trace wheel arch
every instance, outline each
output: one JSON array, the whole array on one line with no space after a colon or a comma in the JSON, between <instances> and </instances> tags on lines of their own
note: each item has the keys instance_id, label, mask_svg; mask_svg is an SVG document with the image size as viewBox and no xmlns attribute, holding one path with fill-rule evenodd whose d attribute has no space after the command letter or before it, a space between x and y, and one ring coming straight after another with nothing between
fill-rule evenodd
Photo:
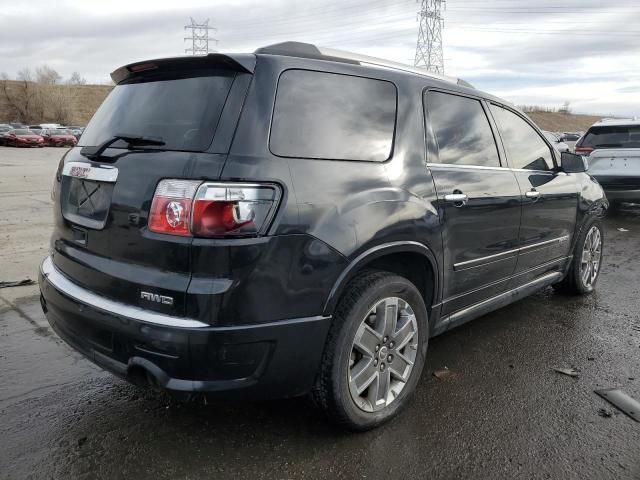
<instances>
[{"instance_id":1,"label":"wheel arch","mask_svg":"<svg viewBox=\"0 0 640 480\"><path fill-rule=\"evenodd\" d=\"M351 261L339 276L332 288L325 303L323 310L323 315L331 315L350 281L361 272L368 269L378 269L398 274L412 281L420 291L430 314L432 306L438 301L440 293L440 285L439 272L435 256L430 248L422 243L414 241L397 241L374 246L362 252Z\"/></svg>"}]
</instances>

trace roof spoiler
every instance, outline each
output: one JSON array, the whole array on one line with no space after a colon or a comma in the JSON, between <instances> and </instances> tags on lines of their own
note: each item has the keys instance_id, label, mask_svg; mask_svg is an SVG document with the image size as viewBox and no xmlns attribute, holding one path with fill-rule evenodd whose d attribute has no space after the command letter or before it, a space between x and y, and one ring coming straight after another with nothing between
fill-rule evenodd
<instances>
[{"instance_id":1,"label":"roof spoiler","mask_svg":"<svg viewBox=\"0 0 640 480\"><path fill-rule=\"evenodd\" d=\"M223 68L246 73L254 73L256 60L254 54L226 54L213 53L204 56L187 56L166 58L150 60L128 64L117 69L111 73L111 77L114 82L118 84L136 75L148 72L161 70L165 72L212 68Z\"/></svg>"},{"instance_id":2,"label":"roof spoiler","mask_svg":"<svg viewBox=\"0 0 640 480\"><path fill-rule=\"evenodd\" d=\"M266 54L298 57L330 61L360 65L371 65L403 71L444 81L457 84L469 88L474 88L471 84L462 79L446 76L431 72L427 70L387 60L345 51L321 47L312 44L300 42L283 42L259 48L254 52L257 54Z\"/></svg>"}]
</instances>

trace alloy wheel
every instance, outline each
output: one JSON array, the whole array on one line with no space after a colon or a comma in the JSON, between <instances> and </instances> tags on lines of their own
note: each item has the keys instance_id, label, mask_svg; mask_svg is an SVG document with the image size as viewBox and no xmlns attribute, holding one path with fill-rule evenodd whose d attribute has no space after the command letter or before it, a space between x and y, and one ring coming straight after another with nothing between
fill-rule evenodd
<instances>
[{"instance_id":1,"label":"alloy wheel","mask_svg":"<svg viewBox=\"0 0 640 480\"><path fill-rule=\"evenodd\" d=\"M349 361L348 377L349 389L352 399L359 408L367 412L378 411L386 407L396 399L405 386L411 375L416 358L418 343L418 325L414 311L406 301L397 297L390 297L381 300L374 305L361 322L352 345Z\"/></svg>"},{"instance_id":2,"label":"alloy wheel","mask_svg":"<svg viewBox=\"0 0 640 480\"><path fill-rule=\"evenodd\" d=\"M602 249L602 237L599 228L594 225L589 230L585 238L581 259L580 277L585 287L592 287L596 280L600 268Z\"/></svg>"}]
</instances>

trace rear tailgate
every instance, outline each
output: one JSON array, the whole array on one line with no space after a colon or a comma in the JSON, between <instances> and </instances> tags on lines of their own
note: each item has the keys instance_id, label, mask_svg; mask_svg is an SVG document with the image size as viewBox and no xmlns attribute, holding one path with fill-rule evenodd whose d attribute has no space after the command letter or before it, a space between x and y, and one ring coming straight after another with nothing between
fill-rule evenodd
<instances>
[{"instance_id":1,"label":"rear tailgate","mask_svg":"<svg viewBox=\"0 0 640 480\"><path fill-rule=\"evenodd\" d=\"M191 277L191 238L151 232L146 224L157 183L166 178L209 180L219 179L227 154L230 141L251 76L244 66L233 64L228 57L219 55L194 59L165 60L146 62L140 73L132 73L136 66L123 67L112 75L121 81L99 109L81 137L80 146L70 151L61 163L54 186L55 208L55 229L52 238L53 259L55 266L74 282L94 292L125 303L177 316L185 314L185 296ZM133 147L124 141L116 141L97 159L92 160L82 155L81 147L94 147L123 132L162 139L163 145Z\"/></svg>"},{"instance_id":2,"label":"rear tailgate","mask_svg":"<svg viewBox=\"0 0 640 480\"><path fill-rule=\"evenodd\" d=\"M589 173L595 177L606 189L616 189L625 190L640 189L640 148L624 149L609 149L594 150L588 158L589 168Z\"/></svg>"}]
</instances>

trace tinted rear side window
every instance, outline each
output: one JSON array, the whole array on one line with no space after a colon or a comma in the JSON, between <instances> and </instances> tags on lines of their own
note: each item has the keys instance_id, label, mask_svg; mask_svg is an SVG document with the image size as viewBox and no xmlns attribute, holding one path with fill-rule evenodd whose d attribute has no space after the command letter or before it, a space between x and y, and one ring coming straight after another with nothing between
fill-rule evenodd
<instances>
[{"instance_id":1,"label":"tinted rear side window","mask_svg":"<svg viewBox=\"0 0 640 480\"><path fill-rule=\"evenodd\" d=\"M375 161L384 161L390 158L393 144L397 104L397 95L395 85L387 81L330 73L299 70L287 70L280 76L276 97L270 139L270 151L278 156L324 159Z\"/></svg>"},{"instance_id":2,"label":"tinted rear side window","mask_svg":"<svg viewBox=\"0 0 640 480\"><path fill-rule=\"evenodd\" d=\"M584 147L590 147L595 149L600 148L640 148L640 125L635 126L613 126L591 127L587 133L579 146Z\"/></svg>"},{"instance_id":3,"label":"tinted rear side window","mask_svg":"<svg viewBox=\"0 0 640 480\"><path fill-rule=\"evenodd\" d=\"M491 110L495 117L506 149L509 162L512 168L532 170L550 170L554 168L554 165L551 152L549 147L535 129L519 116L508 110L495 105L491 105Z\"/></svg>"},{"instance_id":4,"label":"tinted rear side window","mask_svg":"<svg viewBox=\"0 0 640 480\"><path fill-rule=\"evenodd\" d=\"M116 86L100 107L81 136L80 146L95 146L109 139L115 134L125 133L140 136L160 137L166 144L160 148L167 150L204 151L211 143L223 108L234 78L234 73L221 71L215 75L125 84ZM114 148L126 148L125 142L114 143Z\"/></svg>"},{"instance_id":5,"label":"tinted rear side window","mask_svg":"<svg viewBox=\"0 0 640 480\"><path fill-rule=\"evenodd\" d=\"M426 108L429 120L435 135L439 151L439 163L448 164L486 166L501 166L494 137L487 117L481 104L478 100L440 92L430 91L426 93Z\"/></svg>"}]
</instances>

